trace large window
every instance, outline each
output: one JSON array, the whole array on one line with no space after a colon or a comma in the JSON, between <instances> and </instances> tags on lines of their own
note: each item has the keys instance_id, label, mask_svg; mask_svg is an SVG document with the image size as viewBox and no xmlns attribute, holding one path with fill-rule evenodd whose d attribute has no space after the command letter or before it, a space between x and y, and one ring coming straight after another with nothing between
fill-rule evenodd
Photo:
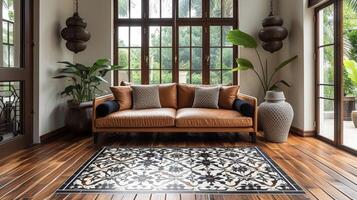
<instances>
[{"instance_id":1,"label":"large window","mask_svg":"<svg viewBox=\"0 0 357 200\"><path fill-rule=\"evenodd\" d=\"M177 82L182 83L205 84L237 84L237 74L231 71L235 64L234 59L238 53L237 47L233 47L230 43L226 41L226 35L228 31L237 28L238 23L237 14L237 0L231 0L115 0L115 62L124 68L115 73L115 85L124 80L139 84L151 84Z\"/></svg>"}]
</instances>

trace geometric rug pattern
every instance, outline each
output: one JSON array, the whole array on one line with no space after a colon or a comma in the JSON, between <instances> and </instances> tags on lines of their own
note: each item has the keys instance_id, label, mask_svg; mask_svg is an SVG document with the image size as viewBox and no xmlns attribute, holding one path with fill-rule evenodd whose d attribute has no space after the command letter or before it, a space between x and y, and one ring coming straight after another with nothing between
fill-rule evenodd
<instances>
[{"instance_id":1,"label":"geometric rug pattern","mask_svg":"<svg viewBox=\"0 0 357 200\"><path fill-rule=\"evenodd\" d=\"M276 163L257 147L215 148L127 148L103 147L57 190L57 193L133 193L153 193L157 192L168 193L172 192L177 193L238 193L236 194L253 193L257 194L262 193L280 194L282 193L293 194L300 194L304 192L289 176L280 169Z\"/></svg>"}]
</instances>

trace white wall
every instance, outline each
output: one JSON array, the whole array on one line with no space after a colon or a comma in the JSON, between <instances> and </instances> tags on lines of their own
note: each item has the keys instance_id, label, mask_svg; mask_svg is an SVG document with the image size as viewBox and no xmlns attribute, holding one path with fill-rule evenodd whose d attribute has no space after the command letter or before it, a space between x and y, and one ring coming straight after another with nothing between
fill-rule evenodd
<instances>
[{"instance_id":1,"label":"white wall","mask_svg":"<svg viewBox=\"0 0 357 200\"><path fill-rule=\"evenodd\" d=\"M262 23L263 19L269 15L270 11L270 0L239 0L239 29L251 35L254 35L259 42L258 35L259 32L262 28ZM264 93L258 79L254 73L250 71L240 72L240 80L241 92L247 94L251 95L258 98L260 102L264 101ZM254 50L248 49L240 48L240 57L250 59L253 63L256 69L260 70L260 64L258 60L257 56ZM275 66L277 58L277 53L271 54L265 51L260 48L259 52L261 53L264 65L265 63L265 59L268 59L269 69Z\"/></svg>"},{"instance_id":2,"label":"white wall","mask_svg":"<svg viewBox=\"0 0 357 200\"><path fill-rule=\"evenodd\" d=\"M34 85L35 90L34 99L35 116L34 119L34 143L39 143L39 137L47 133L63 127L64 125L66 103L66 99L60 96L59 94L64 88L65 82L62 80L56 80L52 78L60 66L57 62L60 61L73 61L73 54L65 48L65 41L61 39L60 32L65 26L65 21L73 12L73 4L72 0L35 0L35 42Z\"/></svg>"},{"instance_id":3,"label":"white wall","mask_svg":"<svg viewBox=\"0 0 357 200\"><path fill-rule=\"evenodd\" d=\"M80 1L79 8L79 12L80 16L86 20L88 25L87 28L91 35L91 39L88 41L86 50L75 55L74 60L75 62L80 63L87 65L92 64L99 58L106 58L112 60L113 54L113 5L112 7L113 1L111 0L88 0L84 1ZM112 78L109 74L105 79L109 81L109 86L112 82ZM106 89L109 87L106 85Z\"/></svg>"},{"instance_id":4,"label":"white wall","mask_svg":"<svg viewBox=\"0 0 357 200\"><path fill-rule=\"evenodd\" d=\"M294 109L295 115L293 122L293 126L305 131L310 131L315 129L314 124L315 119L314 112L314 61L313 56L314 52L313 48L314 42L313 15L313 9L307 7L307 1L285 0L279 0L279 14L285 21L285 26L289 31L289 38L284 43L284 48L280 51L279 60L280 62L294 55L298 55L298 59L288 66L283 72L279 74L279 77L286 80L293 85L291 88L284 89L287 99L292 105Z\"/></svg>"}]
</instances>

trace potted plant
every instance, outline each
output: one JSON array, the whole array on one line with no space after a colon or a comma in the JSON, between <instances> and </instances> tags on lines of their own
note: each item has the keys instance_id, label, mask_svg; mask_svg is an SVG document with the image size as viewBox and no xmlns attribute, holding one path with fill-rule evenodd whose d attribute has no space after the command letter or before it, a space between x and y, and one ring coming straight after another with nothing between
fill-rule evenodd
<instances>
[{"instance_id":1,"label":"potted plant","mask_svg":"<svg viewBox=\"0 0 357 200\"><path fill-rule=\"evenodd\" d=\"M66 126L70 131L78 133L84 133L91 132L92 101L94 97L103 93L103 91L98 87L103 83L108 83L104 78L108 72L119 69L119 66L110 64L110 60L106 59L98 59L93 65L87 66L77 63L73 63L65 61L58 63L64 64L64 67L58 70L58 75L52 78L61 79L65 79L69 81L68 85L61 94L67 96L72 97L68 101L68 111L66 115L66 121L65 119Z\"/></svg>"},{"instance_id":2,"label":"potted plant","mask_svg":"<svg viewBox=\"0 0 357 200\"><path fill-rule=\"evenodd\" d=\"M236 58L237 66L233 71L243 71L252 70L259 80L261 86L266 94L265 101L259 107L259 120L263 130L266 139L273 142L286 142L293 118L293 110L290 104L285 101L285 97L282 91L278 91L281 85L290 86L285 80L281 80L273 81L276 74L290 63L298 57L296 55L288 59L274 68L273 72L269 73L267 58L264 66L262 58L258 50L258 44L255 38L250 35L239 30L231 30L227 36L227 40L235 45L254 50L259 61L259 68L255 67L250 60L243 58Z\"/></svg>"},{"instance_id":3,"label":"potted plant","mask_svg":"<svg viewBox=\"0 0 357 200\"><path fill-rule=\"evenodd\" d=\"M357 94L357 62L353 60L345 60L344 63L345 71L347 74L348 78L351 82L350 92L350 95L354 95L352 97L348 97L351 99L352 104L351 106L347 105L348 106L346 109L346 100L345 103L345 114L348 114L351 118L354 123L354 124L357 129L357 112L355 109L356 97L355 97ZM345 82L345 86L346 88L346 84Z\"/></svg>"}]
</instances>

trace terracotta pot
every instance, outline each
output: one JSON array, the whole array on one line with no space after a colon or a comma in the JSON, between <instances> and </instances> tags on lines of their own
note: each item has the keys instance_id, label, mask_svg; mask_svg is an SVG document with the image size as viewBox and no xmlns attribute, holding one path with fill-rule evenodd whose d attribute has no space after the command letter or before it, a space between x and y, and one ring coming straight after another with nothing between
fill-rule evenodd
<instances>
[{"instance_id":1,"label":"terracotta pot","mask_svg":"<svg viewBox=\"0 0 357 200\"><path fill-rule=\"evenodd\" d=\"M352 111L351 116L352 120L354 124L355 128L357 128L357 111Z\"/></svg>"},{"instance_id":2,"label":"terracotta pot","mask_svg":"<svg viewBox=\"0 0 357 200\"><path fill-rule=\"evenodd\" d=\"M68 102L68 110L66 114L66 118L65 120L66 126L71 133L78 134L91 134L92 130L91 125L92 118L93 104L92 102L84 102L79 104L75 104L70 102Z\"/></svg>"}]
</instances>

